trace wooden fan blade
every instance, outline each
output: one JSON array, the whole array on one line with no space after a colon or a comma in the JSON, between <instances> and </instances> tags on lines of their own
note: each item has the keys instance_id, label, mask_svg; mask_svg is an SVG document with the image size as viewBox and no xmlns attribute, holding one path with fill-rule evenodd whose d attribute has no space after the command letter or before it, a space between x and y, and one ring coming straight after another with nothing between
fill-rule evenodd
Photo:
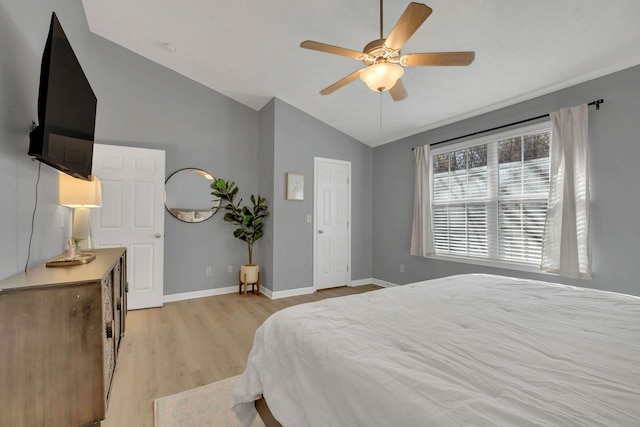
<instances>
[{"instance_id":1,"label":"wooden fan blade","mask_svg":"<svg viewBox=\"0 0 640 427\"><path fill-rule=\"evenodd\" d=\"M401 79L398 79L394 86L389 89L389 92L391 96L394 101L399 101L404 99L407 97L407 93L403 83Z\"/></svg>"},{"instance_id":2,"label":"wooden fan blade","mask_svg":"<svg viewBox=\"0 0 640 427\"><path fill-rule=\"evenodd\" d=\"M300 47L304 48L338 55L360 60L366 57L364 53L340 47L314 41L306 40L300 44Z\"/></svg>"},{"instance_id":3,"label":"wooden fan blade","mask_svg":"<svg viewBox=\"0 0 640 427\"><path fill-rule=\"evenodd\" d=\"M475 52L471 51L467 52L451 52L429 53L419 53L403 55L400 60L400 63L405 66L465 66L470 64L475 59Z\"/></svg>"},{"instance_id":4,"label":"wooden fan blade","mask_svg":"<svg viewBox=\"0 0 640 427\"><path fill-rule=\"evenodd\" d=\"M354 72L338 81L324 89L320 91L320 94L327 95L342 87L351 82L357 79L364 68L359 69Z\"/></svg>"},{"instance_id":5,"label":"wooden fan blade","mask_svg":"<svg viewBox=\"0 0 640 427\"><path fill-rule=\"evenodd\" d=\"M430 15L432 13L432 9L424 4L421 3L411 2L400 18L385 41L385 45L391 49L399 50Z\"/></svg>"}]
</instances>

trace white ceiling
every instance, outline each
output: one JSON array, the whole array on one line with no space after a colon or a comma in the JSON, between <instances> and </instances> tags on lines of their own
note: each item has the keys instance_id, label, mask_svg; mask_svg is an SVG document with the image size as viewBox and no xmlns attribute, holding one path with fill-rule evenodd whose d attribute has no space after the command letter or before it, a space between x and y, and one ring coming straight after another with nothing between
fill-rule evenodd
<instances>
[{"instance_id":1,"label":"white ceiling","mask_svg":"<svg viewBox=\"0 0 640 427\"><path fill-rule=\"evenodd\" d=\"M358 79L328 96L319 95L320 90L363 66L361 61L300 48L300 42L309 39L360 51L369 42L379 37L379 2L374 0L253 0L189 0L83 0L90 30L101 36L209 87L256 110L261 109L272 97L276 97L368 145L374 146L521 101L635 65L640 63L640 0L426 0L434 12L404 46L402 53L475 50L476 60L469 67L414 67L405 69L403 80L409 97L394 103L388 93L376 94ZM386 0L384 4L384 37L388 34L408 4L408 0ZM175 53L165 47L167 42L175 47Z\"/></svg>"}]
</instances>

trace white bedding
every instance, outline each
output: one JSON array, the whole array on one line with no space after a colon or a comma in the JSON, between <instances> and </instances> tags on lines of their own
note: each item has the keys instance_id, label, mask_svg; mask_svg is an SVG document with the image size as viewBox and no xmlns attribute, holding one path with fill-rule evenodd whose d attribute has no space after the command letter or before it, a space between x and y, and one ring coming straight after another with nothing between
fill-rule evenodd
<instances>
[{"instance_id":1,"label":"white bedding","mask_svg":"<svg viewBox=\"0 0 640 427\"><path fill-rule=\"evenodd\" d=\"M487 275L460 275L291 307L275 313L258 329L247 367L233 391L232 406L242 424L247 427L256 415L253 401L264 395L274 416L286 427L323 426L498 426L640 426L640 298L600 291Z\"/></svg>"}]
</instances>

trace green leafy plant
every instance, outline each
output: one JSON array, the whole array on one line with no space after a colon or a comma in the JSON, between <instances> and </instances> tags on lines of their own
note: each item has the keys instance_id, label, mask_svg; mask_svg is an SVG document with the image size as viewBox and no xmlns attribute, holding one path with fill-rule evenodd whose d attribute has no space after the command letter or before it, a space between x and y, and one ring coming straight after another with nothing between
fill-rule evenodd
<instances>
[{"instance_id":1,"label":"green leafy plant","mask_svg":"<svg viewBox=\"0 0 640 427\"><path fill-rule=\"evenodd\" d=\"M78 250L80 250L80 243L87 238L81 238L73 237L72 239L74 243L75 248Z\"/></svg>"},{"instance_id":2,"label":"green leafy plant","mask_svg":"<svg viewBox=\"0 0 640 427\"><path fill-rule=\"evenodd\" d=\"M246 205L242 206L242 199L235 201L239 190L235 183L222 179L217 179L210 185L213 190L211 194L218 198L214 201L220 203L212 209L223 209L227 211L224 216L224 220L237 226L234 232L234 237L238 238L246 243L248 248L249 264L253 264L252 256L253 254L253 244L263 236L264 218L269 214L265 197L250 195L251 205Z\"/></svg>"}]
</instances>

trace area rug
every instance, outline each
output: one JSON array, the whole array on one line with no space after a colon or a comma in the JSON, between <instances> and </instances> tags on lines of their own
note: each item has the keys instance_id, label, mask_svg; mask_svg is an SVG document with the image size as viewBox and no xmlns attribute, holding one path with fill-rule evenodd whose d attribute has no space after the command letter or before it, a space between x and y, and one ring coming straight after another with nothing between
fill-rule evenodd
<instances>
[{"instance_id":1,"label":"area rug","mask_svg":"<svg viewBox=\"0 0 640 427\"><path fill-rule=\"evenodd\" d=\"M155 427L239 427L240 425L230 407L230 401L232 390L238 378L234 376L220 381L172 395L154 400L154 413ZM258 416L251 427L265 427L263 423Z\"/></svg>"}]
</instances>

